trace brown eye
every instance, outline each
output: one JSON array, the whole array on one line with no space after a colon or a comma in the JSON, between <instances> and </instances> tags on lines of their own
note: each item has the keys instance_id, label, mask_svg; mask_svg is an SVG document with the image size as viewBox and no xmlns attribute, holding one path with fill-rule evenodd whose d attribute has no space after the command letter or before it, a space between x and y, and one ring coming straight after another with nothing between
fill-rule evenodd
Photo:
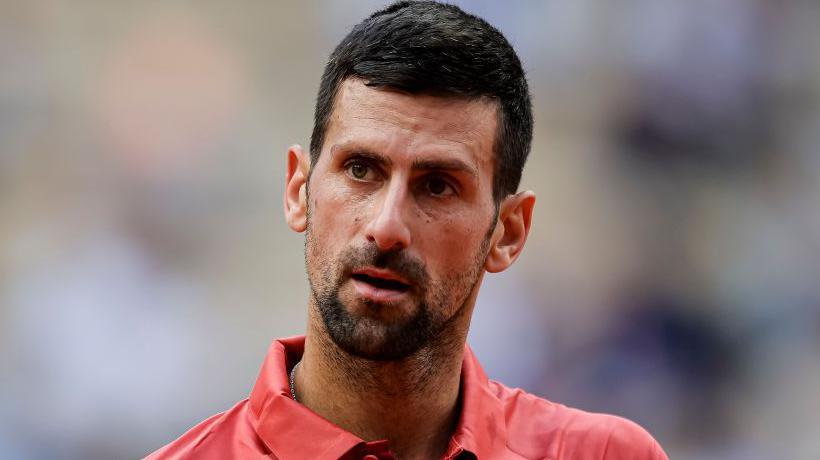
<instances>
[{"instance_id":1,"label":"brown eye","mask_svg":"<svg viewBox=\"0 0 820 460\"><path fill-rule=\"evenodd\" d=\"M432 176L427 179L426 186L427 190L433 195L440 196L444 196L453 193L452 187L448 183L447 181L440 177L436 176Z\"/></svg>"},{"instance_id":2,"label":"brown eye","mask_svg":"<svg viewBox=\"0 0 820 460\"><path fill-rule=\"evenodd\" d=\"M354 163L349 166L350 175L357 179L364 179L367 175L368 167L360 163Z\"/></svg>"}]
</instances>

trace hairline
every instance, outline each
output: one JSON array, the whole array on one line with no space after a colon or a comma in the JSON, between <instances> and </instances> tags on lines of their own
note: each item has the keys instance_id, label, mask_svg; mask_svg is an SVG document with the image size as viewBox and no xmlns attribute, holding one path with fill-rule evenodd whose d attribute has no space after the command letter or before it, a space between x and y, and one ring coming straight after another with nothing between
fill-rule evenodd
<instances>
[{"instance_id":1,"label":"hairline","mask_svg":"<svg viewBox=\"0 0 820 460\"><path fill-rule=\"evenodd\" d=\"M505 117L503 105L498 97L486 95L468 95L452 92L431 90L409 91L399 87L388 85L378 85L370 84L366 77L350 74L339 80L334 86L329 108L321 130L321 138L322 142L317 152L310 151L310 168L307 179L308 183L314 167L319 160L326 141L326 136L330 122L337 108L337 103L341 93L341 89L348 80L361 80L367 87L378 90L396 92L410 96L430 96L438 98L468 101L477 101L484 100L495 106L495 131L492 144L492 198L497 209L501 201L509 195L497 196L496 176L499 172L500 165L498 164L501 139L504 128Z\"/></svg>"}]
</instances>

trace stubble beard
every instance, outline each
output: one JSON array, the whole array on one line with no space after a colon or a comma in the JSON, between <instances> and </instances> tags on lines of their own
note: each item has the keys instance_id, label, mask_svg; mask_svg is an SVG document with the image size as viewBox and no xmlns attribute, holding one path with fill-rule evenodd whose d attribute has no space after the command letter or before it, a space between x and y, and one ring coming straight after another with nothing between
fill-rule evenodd
<instances>
[{"instance_id":1,"label":"stubble beard","mask_svg":"<svg viewBox=\"0 0 820 460\"><path fill-rule=\"evenodd\" d=\"M373 244L345 249L333 261L317 242L310 225L309 212L305 248L306 263L312 298L328 335L335 345L349 355L373 361L399 361L425 350L432 355L460 338L453 324L464 315L471 294L478 282L494 225L490 227L477 253L474 263L464 271L451 273L438 282L431 280L424 264L402 250L382 252ZM342 284L350 279L350 271L363 266L372 266L389 269L411 281L413 285L411 298L405 301L416 301L406 318L385 320L372 316L354 315L339 295ZM359 299L366 308L398 308L395 306L385 305ZM451 305L459 305L454 311ZM445 312L453 312L449 317Z\"/></svg>"}]
</instances>

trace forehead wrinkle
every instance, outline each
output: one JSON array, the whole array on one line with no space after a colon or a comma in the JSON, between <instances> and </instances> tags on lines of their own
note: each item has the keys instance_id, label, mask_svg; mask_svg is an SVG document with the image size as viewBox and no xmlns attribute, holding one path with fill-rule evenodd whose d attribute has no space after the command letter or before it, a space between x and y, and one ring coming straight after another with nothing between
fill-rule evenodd
<instances>
[{"instance_id":1,"label":"forehead wrinkle","mask_svg":"<svg viewBox=\"0 0 820 460\"><path fill-rule=\"evenodd\" d=\"M476 171L483 170L486 164L491 171L495 162L494 145L498 123L498 102L489 98L476 98L442 97L422 94L412 95L380 88L371 88L356 80L347 80L337 95L338 103L334 109L336 132L341 133L351 130L355 132L371 123L385 132L396 129L410 135L402 142L402 150L409 152L419 147L432 153L439 151L455 151L468 154L468 163L473 164ZM419 103L408 106L399 101L395 105L367 96L374 91L399 99L411 98ZM441 112L449 112L453 119L441 120ZM395 139L382 139L389 143L384 148L393 148ZM409 107L415 110L409 113L403 110ZM345 144L344 138L351 139L343 134L341 144ZM431 139L438 147L429 145ZM484 155L484 151L489 151L490 155ZM378 152L383 155L389 152ZM453 112L454 107L459 110Z\"/></svg>"},{"instance_id":2,"label":"forehead wrinkle","mask_svg":"<svg viewBox=\"0 0 820 460\"><path fill-rule=\"evenodd\" d=\"M440 121L440 112L456 105L463 105L457 113L462 114L470 112L469 108L475 107L483 114L490 112L494 132L496 123L498 102L488 97L471 98L440 96L425 94L409 94L384 88L371 88L356 80L347 80L339 94L339 102L350 106L350 118L389 123L398 127L415 132L428 128L422 121L431 121L438 125ZM449 121L440 125L436 132L437 137L442 137L437 133L453 131L464 134L464 139L450 139L456 142L465 143L474 138L479 131L478 126L484 123L475 123L463 117L458 121ZM410 114L405 113L391 105L386 105L375 103L366 94L372 91L376 91L402 99L409 98L416 100L421 104L414 106L414 112ZM378 115L371 115L370 112L378 112Z\"/></svg>"}]
</instances>

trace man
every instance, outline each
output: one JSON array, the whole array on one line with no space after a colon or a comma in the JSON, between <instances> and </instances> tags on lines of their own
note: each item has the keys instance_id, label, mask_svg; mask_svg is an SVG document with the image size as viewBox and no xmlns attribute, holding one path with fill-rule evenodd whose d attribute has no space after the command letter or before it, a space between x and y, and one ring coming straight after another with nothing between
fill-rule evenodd
<instances>
[{"instance_id":1,"label":"man","mask_svg":"<svg viewBox=\"0 0 820 460\"><path fill-rule=\"evenodd\" d=\"M399 2L379 11L353 28L331 55L321 81L309 154L293 145L288 152L284 206L287 223L294 231L306 233L305 256L311 290L306 336L274 341L249 399L205 421L148 458L405 459L666 459L660 447L643 429L623 419L571 409L488 380L465 342L472 312L484 272L499 272L510 266L520 254L529 232L535 197L532 191L516 192L533 133L528 87L519 60L506 39L488 23L453 6L428 2Z\"/></svg>"}]
</instances>

